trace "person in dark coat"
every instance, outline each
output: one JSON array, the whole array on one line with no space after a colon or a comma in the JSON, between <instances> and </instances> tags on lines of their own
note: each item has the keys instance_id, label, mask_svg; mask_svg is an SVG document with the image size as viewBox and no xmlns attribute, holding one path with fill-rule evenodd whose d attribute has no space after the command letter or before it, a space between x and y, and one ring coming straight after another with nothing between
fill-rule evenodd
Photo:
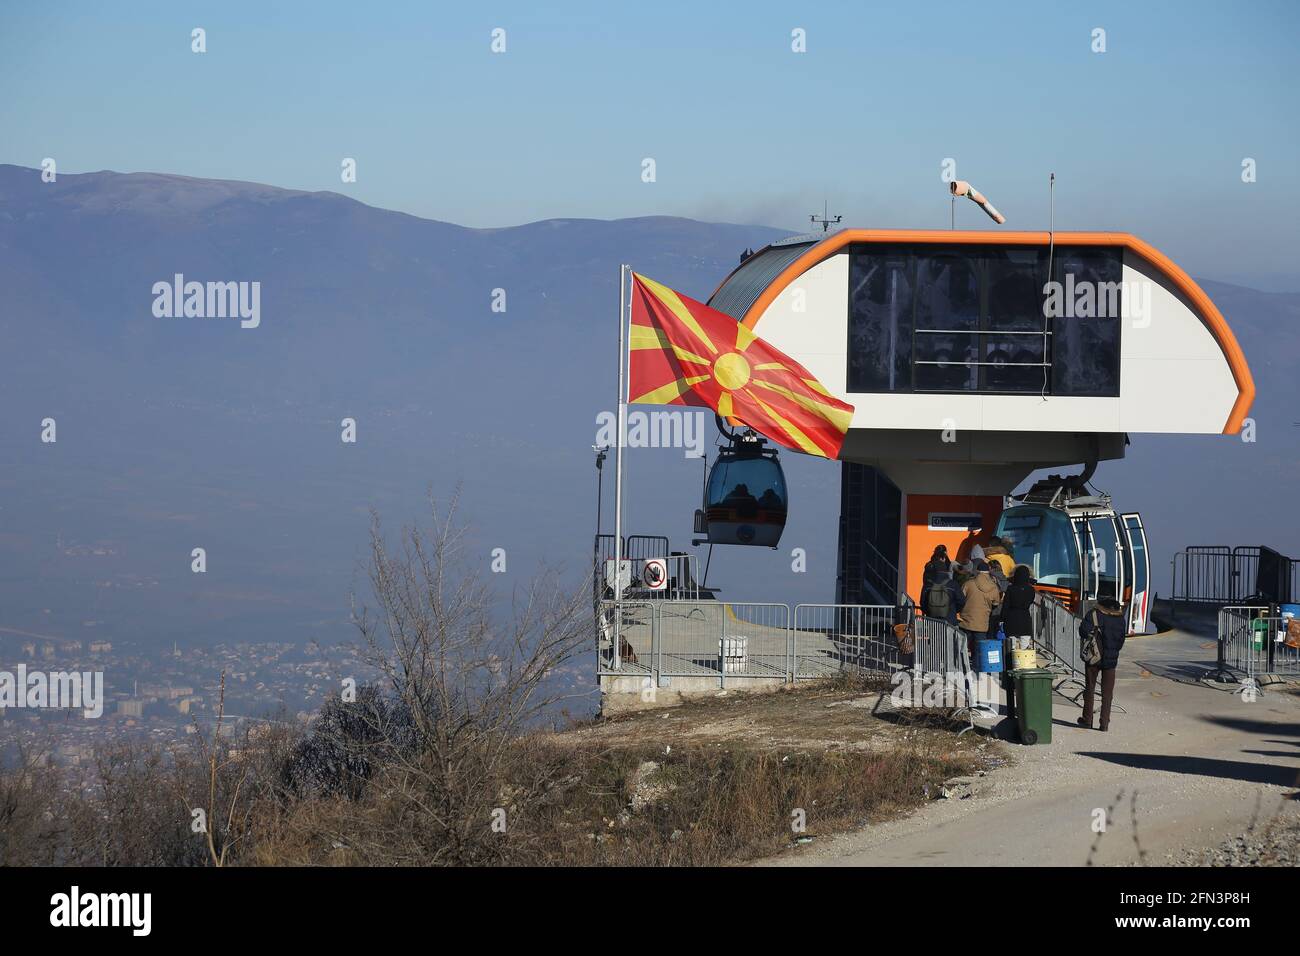
<instances>
[{"instance_id":1,"label":"person in dark coat","mask_svg":"<svg viewBox=\"0 0 1300 956\"><path fill-rule=\"evenodd\" d=\"M1004 660L1008 662L1012 660L1011 650L1028 649L1032 644L1033 632L1032 611L1037 593L1033 585L1029 567L1021 565L1014 568L1011 581L1003 596L1001 619L1005 636L1004 649ZM1015 696L1015 683L1008 665L1003 673L1003 685L1007 699L1007 717L1016 717Z\"/></svg>"},{"instance_id":2,"label":"person in dark coat","mask_svg":"<svg viewBox=\"0 0 1300 956\"><path fill-rule=\"evenodd\" d=\"M922 597L923 610L927 616L940 618L956 626L958 612L964 605L965 599L961 589L947 570L940 570L935 572L934 576ZM946 609L942 606L946 603Z\"/></svg>"},{"instance_id":3,"label":"person in dark coat","mask_svg":"<svg viewBox=\"0 0 1300 956\"><path fill-rule=\"evenodd\" d=\"M1079 725L1091 729L1094 709L1094 689L1100 682L1102 702L1098 730L1107 731L1109 726L1118 660L1127 635L1127 623L1122 604L1112 598L1101 598L1080 624L1079 632L1081 637L1086 639L1090 633L1096 633L1102 656L1098 664L1085 664L1085 694L1083 715L1078 720Z\"/></svg>"},{"instance_id":4,"label":"person in dark coat","mask_svg":"<svg viewBox=\"0 0 1300 956\"><path fill-rule=\"evenodd\" d=\"M1033 636L1032 609L1037 593L1033 585L1029 567L1025 565L1019 565L1014 569L1011 583L1004 594L1001 615L1004 632L1009 639L1023 639L1023 642L1014 644L1017 649L1027 648Z\"/></svg>"},{"instance_id":5,"label":"person in dark coat","mask_svg":"<svg viewBox=\"0 0 1300 956\"><path fill-rule=\"evenodd\" d=\"M940 572L952 572L951 561L947 553L946 545L940 544L935 548L929 561L924 567L922 592L926 592L934 581L936 575Z\"/></svg>"}]
</instances>

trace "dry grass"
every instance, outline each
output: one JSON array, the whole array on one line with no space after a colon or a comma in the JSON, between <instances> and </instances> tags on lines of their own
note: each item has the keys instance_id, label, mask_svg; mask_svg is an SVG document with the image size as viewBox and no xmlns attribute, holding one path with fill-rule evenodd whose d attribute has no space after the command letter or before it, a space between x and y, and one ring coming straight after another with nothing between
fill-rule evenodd
<instances>
[{"instance_id":1,"label":"dry grass","mask_svg":"<svg viewBox=\"0 0 1300 956\"><path fill-rule=\"evenodd\" d=\"M597 722L562 733L529 735L516 743L497 793L506 826L499 834L495 862L529 865L712 865L742 862L778 852L800 837L824 835L881 821L916 808L953 776L971 773L985 762L990 744L980 737L956 738L954 725L941 713L921 713L902 721L897 714L871 715L882 687L854 680L813 683L773 694L731 696ZM279 836L261 842L250 863L317 865L417 861L392 859L392 847L374 835L392 830L396 789L378 781L361 801L310 801L290 808L279 823ZM805 830L793 829L801 817Z\"/></svg>"},{"instance_id":2,"label":"dry grass","mask_svg":"<svg viewBox=\"0 0 1300 956\"><path fill-rule=\"evenodd\" d=\"M486 790L479 800L451 802L413 756L380 764L354 787L300 789L290 784L293 740L241 741L239 775L246 789L238 829L223 833L230 865L715 865L741 862L776 853L803 836L816 837L877 822L915 809L946 780L978 769L998 746L972 734L959 739L942 713L918 714L905 722L892 713L872 715L881 688L854 681L812 683L774 694L732 696L588 724L565 732L529 734L516 738L481 784ZM27 777L0 789L10 824L5 856L12 862L89 862L124 865L211 865L204 837L190 833L187 803L176 797L182 788L201 789L202 767L191 760L169 761L157 752L121 747L100 759L94 780L59 802L61 824L37 839L39 828L14 826L19 819L38 820L55 804L48 791ZM450 807L471 807L449 827L441 822Z\"/></svg>"},{"instance_id":3,"label":"dry grass","mask_svg":"<svg viewBox=\"0 0 1300 956\"><path fill-rule=\"evenodd\" d=\"M977 767L987 743L957 736L945 714L876 714L888 685L846 677L759 695L729 695L555 733L535 729L566 697L548 679L591 646L591 612L587 587L565 592L551 573L516 591L508 620L493 617L489 593L461 553L465 532L453 522L454 502L445 512L432 503L430 531L407 527L391 542L372 522L369 607L356 601L354 617L375 682L326 703L308 732L292 728L233 739L197 734L189 751L126 746L101 750L83 782L60 788L30 758L15 778L0 772L0 849L7 859L104 865L693 865L737 862L777 851L797 838L862 825L916 807L946 779Z\"/></svg>"}]
</instances>

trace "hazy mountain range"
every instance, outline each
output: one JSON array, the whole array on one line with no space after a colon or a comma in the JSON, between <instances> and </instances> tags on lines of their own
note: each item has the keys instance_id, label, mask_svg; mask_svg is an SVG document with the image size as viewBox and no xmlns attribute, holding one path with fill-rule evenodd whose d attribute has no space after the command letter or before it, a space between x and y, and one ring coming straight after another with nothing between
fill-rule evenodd
<instances>
[{"instance_id":1,"label":"hazy mountain range","mask_svg":"<svg viewBox=\"0 0 1300 956\"><path fill-rule=\"evenodd\" d=\"M551 220L503 229L473 229L370 207L341 196L168 175L98 172L42 183L39 170L0 165L0 325L5 341L0 446L0 627L67 637L109 636L188 640L347 638L346 614L372 506L391 528L420 517L426 488L443 496L462 483L461 512L474 528L472 559L487 563L491 548L506 548L508 573L492 578L505 596L543 559L584 570L595 520L595 415L614 406L618 264L622 262L702 300L735 264L740 252L788 234L784 230L659 217L618 220ZM1221 437L1135 436L1128 461L1101 466L1097 480L1124 508L1144 511L1152 538L1157 587L1167 588L1169 554L1184 545L1265 543L1300 553L1300 429L1295 390L1300 382L1300 295L1262 293L1202 278L1247 350L1259 389L1257 444ZM717 551L710 577L729 598L797 602L833 599L839 466L786 455L794 512L780 552ZM667 533L686 545L703 469L678 450L629 451L627 514L629 530ZM153 287L179 274L198 282L260 282L260 325L242 329L237 318L155 317ZM791 573L789 547L808 550L808 573ZM190 552L205 547L209 571L192 574ZM339 440L344 417L357 420L357 443ZM56 420L57 443L41 443L41 421ZM505 290L505 312L492 311L497 289ZM1141 235L1142 222L1113 224Z\"/></svg>"}]
</instances>

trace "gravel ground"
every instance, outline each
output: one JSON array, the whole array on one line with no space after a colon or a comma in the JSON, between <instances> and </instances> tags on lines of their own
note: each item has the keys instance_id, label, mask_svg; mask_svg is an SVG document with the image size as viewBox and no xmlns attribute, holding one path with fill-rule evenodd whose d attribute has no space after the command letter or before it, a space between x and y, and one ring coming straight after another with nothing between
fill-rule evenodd
<instances>
[{"instance_id":1,"label":"gravel ground","mask_svg":"<svg viewBox=\"0 0 1300 956\"><path fill-rule=\"evenodd\" d=\"M1181 866L1210 866L1214 867L1261 866L1277 867L1300 866L1300 803L1280 812L1273 818L1215 847L1187 853L1171 864Z\"/></svg>"},{"instance_id":2,"label":"gravel ground","mask_svg":"<svg viewBox=\"0 0 1300 956\"><path fill-rule=\"evenodd\" d=\"M1053 738L1050 746L1009 747L1015 766L991 772L973 782L969 798L934 800L911 815L791 851L765 862L778 865L1137 866L1294 865L1300 855L1300 700L1278 687L1250 703L1227 689L1203 684L1198 679L1213 663L1214 643L1198 635L1172 631L1168 636L1131 641L1126 647L1117 684L1118 711L1107 734L1076 727L1078 704L1055 696ZM1101 834L1094 829L1100 811L1109 825Z\"/></svg>"}]
</instances>

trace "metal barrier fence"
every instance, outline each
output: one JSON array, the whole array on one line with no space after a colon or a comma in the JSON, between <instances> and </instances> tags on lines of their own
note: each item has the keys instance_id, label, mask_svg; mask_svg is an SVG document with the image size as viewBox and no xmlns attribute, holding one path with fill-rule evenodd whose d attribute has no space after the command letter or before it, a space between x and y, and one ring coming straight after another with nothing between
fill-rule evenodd
<instances>
[{"instance_id":1,"label":"metal barrier fence","mask_svg":"<svg viewBox=\"0 0 1300 956\"><path fill-rule=\"evenodd\" d=\"M656 624L655 605L659 602L622 602L621 609L620 646L615 647L614 636L617 607L613 601L603 601L598 604L596 616L597 675L651 675L654 671L653 661L656 648Z\"/></svg>"},{"instance_id":2,"label":"metal barrier fence","mask_svg":"<svg viewBox=\"0 0 1300 956\"><path fill-rule=\"evenodd\" d=\"M1176 553L1171 562L1171 601L1175 606L1179 602L1241 605L1256 594L1262 546L1192 546ZM1283 589L1293 598L1300 595L1300 560L1278 556L1284 565L1281 571Z\"/></svg>"},{"instance_id":3,"label":"metal barrier fence","mask_svg":"<svg viewBox=\"0 0 1300 956\"><path fill-rule=\"evenodd\" d=\"M657 614L656 634L658 639L655 660L657 676L722 676L722 642L724 638L724 605L717 602L690 602L656 601L655 605Z\"/></svg>"},{"instance_id":4,"label":"metal barrier fence","mask_svg":"<svg viewBox=\"0 0 1300 956\"><path fill-rule=\"evenodd\" d=\"M793 610L779 603L671 600L623 601L620 645L613 647L615 603L606 599L597 608L597 671L599 676L634 676L656 685L669 678L714 678L722 689L731 681L762 679L787 682L832 676L844 672L890 676L904 670L923 683L963 681L973 673L966 632L946 621L922 616L912 617L914 650L903 655L893 628L901 609L887 605L799 604ZM1079 618L1050 596L1039 594L1033 613L1034 643L1045 665L1066 681L1083 685L1084 675L1079 652ZM1264 650L1247 651L1235 637L1241 626L1221 615L1221 665L1243 675L1300 673L1296 650L1277 644L1268 662L1263 661ZM1227 611L1262 612L1259 608L1234 608Z\"/></svg>"},{"instance_id":5,"label":"metal barrier fence","mask_svg":"<svg viewBox=\"0 0 1300 956\"><path fill-rule=\"evenodd\" d=\"M944 675L969 670L969 659L966 632L944 620L930 617L918 617L914 626L915 638L914 668L923 673Z\"/></svg>"},{"instance_id":6,"label":"metal barrier fence","mask_svg":"<svg viewBox=\"0 0 1300 956\"><path fill-rule=\"evenodd\" d=\"M728 681L760 678L785 682L829 676L842 671L887 674L912 664L899 651L893 631L895 607L864 605L798 605L792 617L790 606L776 603L666 600L623 602L620 647L614 648L615 602L606 599L597 604L597 671L599 676L644 676L653 679L679 677L712 677L724 688Z\"/></svg>"},{"instance_id":7,"label":"metal barrier fence","mask_svg":"<svg viewBox=\"0 0 1300 956\"><path fill-rule=\"evenodd\" d=\"M791 657L792 653L790 608L785 604L728 602L724 604L721 672L724 686L727 679L734 677L757 677L791 679L792 671Z\"/></svg>"},{"instance_id":8,"label":"metal barrier fence","mask_svg":"<svg viewBox=\"0 0 1300 956\"><path fill-rule=\"evenodd\" d=\"M1081 657L1079 628L1081 619L1053 597L1040 593L1036 598L1032 616L1035 649L1046 658L1046 666L1066 679L1083 685L1085 676Z\"/></svg>"},{"instance_id":9,"label":"metal barrier fence","mask_svg":"<svg viewBox=\"0 0 1300 956\"><path fill-rule=\"evenodd\" d=\"M601 601L598 608L598 675L669 677L716 677L724 688L728 679L764 678L791 681L829 676L842 672L889 675L903 669L944 677L971 671L965 631L942 620L920 616L913 618L914 652L903 655L893 629L900 609L886 605L800 604L793 609L776 603L666 600L623 602L622 643L616 654L613 644L614 601ZM1034 642L1046 665L1067 680L1082 684L1084 676L1079 651L1079 618L1050 596L1039 595L1033 612ZM1279 644L1275 657L1280 673L1297 672L1296 651ZM1244 665L1232 657L1228 663L1244 672Z\"/></svg>"},{"instance_id":10,"label":"metal barrier fence","mask_svg":"<svg viewBox=\"0 0 1300 956\"><path fill-rule=\"evenodd\" d=\"M1218 617L1218 672L1214 675L1220 679L1233 680L1254 684L1264 677L1280 679L1300 677L1300 650L1284 642L1286 622L1283 618L1269 615L1270 608L1259 606L1233 606L1220 609Z\"/></svg>"},{"instance_id":11,"label":"metal barrier fence","mask_svg":"<svg viewBox=\"0 0 1300 956\"><path fill-rule=\"evenodd\" d=\"M888 674L905 665L893 629L897 608L885 605L856 605L802 604L796 606L792 636L792 671L794 679L816 678L847 670L859 673Z\"/></svg>"},{"instance_id":12,"label":"metal barrier fence","mask_svg":"<svg viewBox=\"0 0 1300 956\"><path fill-rule=\"evenodd\" d=\"M632 600L697 600L704 596L704 591L698 583L698 556L681 552L671 552L669 540L666 536L632 535L624 538L623 559L630 565L631 577L628 586ZM593 573L593 594L596 604L609 598L613 593L610 579L612 570L609 566L615 555L615 540L613 535L603 534L596 537ZM648 578L646 565L652 558L664 562L668 580L662 588L652 588Z\"/></svg>"},{"instance_id":13,"label":"metal barrier fence","mask_svg":"<svg viewBox=\"0 0 1300 956\"><path fill-rule=\"evenodd\" d=\"M1233 550L1227 546L1193 546L1175 554L1172 560L1171 600L1214 603L1230 603L1241 598L1239 581Z\"/></svg>"}]
</instances>

